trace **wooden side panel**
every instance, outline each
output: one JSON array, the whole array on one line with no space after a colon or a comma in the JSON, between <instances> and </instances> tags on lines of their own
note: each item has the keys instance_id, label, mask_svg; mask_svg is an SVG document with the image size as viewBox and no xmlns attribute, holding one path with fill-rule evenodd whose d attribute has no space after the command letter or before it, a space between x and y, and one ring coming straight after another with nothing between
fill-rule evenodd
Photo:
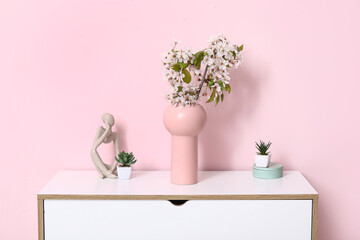
<instances>
[{"instance_id":1,"label":"wooden side panel","mask_svg":"<svg viewBox=\"0 0 360 240\"><path fill-rule=\"evenodd\" d=\"M39 203L37 204L38 210L38 239L40 240L44 240L44 200L40 198L39 197L37 201Z\"/></svg>"},{"instance_id":2,"label":"wooden side panel","mask_svg":"<svg viewBox=\"0 0 360 240\"><path fill-rule=\"evenodd\" d=\"M318 195L315 195L313 199L312 214L312 240L317 240L317 236L318 220Z\"/></svg>"}]
</instances>

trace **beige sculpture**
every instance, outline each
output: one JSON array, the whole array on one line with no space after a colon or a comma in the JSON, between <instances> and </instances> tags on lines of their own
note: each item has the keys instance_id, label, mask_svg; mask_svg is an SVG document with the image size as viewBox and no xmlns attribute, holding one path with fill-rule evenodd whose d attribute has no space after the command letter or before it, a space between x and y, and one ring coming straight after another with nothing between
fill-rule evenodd
<instances>
[{"instance_id":1,"label":"beige sculpture","mask_svg":"<svg viewBox=\"0 0 360 240\"><path fill-rule=\"evenodd\" d=\"M117 178L117 173L116 169L117 163L115 160L112 166L104 163L101 158L98 152L97 153L97 148L103 143L107 144L113 142L115 147L116 157L120 153L119 148L118 135L116 132L112 132L112 127L115 123L114 118L111 114L107 113L102 115L102 119L106 126L104 129L101 125L98 129L91 151L91 157L94 164L101 178L106 178L104 177L113 178Z\"/></svg>"}]
</instances>

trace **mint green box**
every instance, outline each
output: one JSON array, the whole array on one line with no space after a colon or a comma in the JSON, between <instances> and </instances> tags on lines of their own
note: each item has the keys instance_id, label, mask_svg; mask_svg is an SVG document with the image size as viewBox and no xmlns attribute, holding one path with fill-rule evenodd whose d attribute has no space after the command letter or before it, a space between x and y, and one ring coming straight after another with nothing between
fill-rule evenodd
<instances>
[{"instance_id":1,"label":"mint green box","mask_svg":"<svg viewBox=\"0 0 360 240\"><path fill-rule=\"evenodd\" d=\"M279 163L270 163L268 168L261 167L257 167L254 163L253 168L253 176L257 178L266 179L274 179L283 177L283 165Z\"/></svg>"}]
</instances>

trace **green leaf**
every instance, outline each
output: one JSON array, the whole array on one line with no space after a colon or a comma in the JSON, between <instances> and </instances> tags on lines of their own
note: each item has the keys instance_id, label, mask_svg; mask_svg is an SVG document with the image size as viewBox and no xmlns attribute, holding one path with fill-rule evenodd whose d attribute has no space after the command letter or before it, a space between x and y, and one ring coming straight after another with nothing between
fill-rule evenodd
<instances>
[{"instance_id":1,"label":"green leaf","mask_svg":"<svg viewBox=\"0 0 360 240\"><path fill-rule=\"evenodd\" d=\"M220 98L219 94L216 98L216 104L215 107L219 102Z\"/></svg>"},{"instance_id":2,"label":"green leaf","mask_svg":"<svg viewBox=\"0 0 360 240\"><path fill-rule=\"evenodd\" d=\"M203 51L200 51L196 53L195 54L194 64L198 70L200 69L201 65L201 63L205 55Z\"/></svg>"},{"instance_id":3,"label":"green leaf","mask_svg":"<svg viewBox=\"0 0 360 240\"><path fill-rule=\"evenodd\" d=\"M197 58L202 55L204 55L204 51L199 51L195 53L195 58Z\"/></svg>"},{"instance_id":4,"label":"green leaf","mask_svg":"<svg viewBox=\"0 0 360 240\"><path fill-rule=\"evenodd\" d=\"M229 84L227 84L225 85L225 89L230 95L231 91L231 88Z\"/></svg>"},{"instance_id":5,"label":"green leaf","mask_svg":"<svg viewBox=\"0 0 360 240\"><path fill-rule=\"evenodd\" d=\"M195 66L198 70L201 68L201 61L196 61L198 62L194 62Z\"/></svg>"},{"instance_id":6,"label":"green leaf","mask_svg":"<svg viewBox=\"0 0 360 240\"><path fill-rule=\"evenodd\" d=\"M174 64L172 67L173 70L179 72L181 68L179 65L180 64Z\"/></svg>"},{"instance_id":7,"label":"green leaf","mask_svg":"<svg viewBox=\"0 0 360 240\"><path fill-rule=\"evenodd\" d=\"M221 89L222 90L226 89L225 88L224 85L222 81L219 81L217 82Z\"/></svg>"},{"instance_id":8,"label":"green leaf","mask_svg":"<svg viewBox=\"0 0 360 240\"><path fill-rule=\"evenodd\" d=\"M188 63L180 62L178 64L180 68L187 68L188 67Z\"/></svg>"},{"instance_id":9,"label":"green leaf","mask_svg":"<svg viewBox=\"0 0 360 240\"><path fill-rule=\"evenodd\" d=\"M231 51L232 54L235 59L236 55L235 51Z\"/></svg>"},{"instance_id":10,"label":"green leaf","mask_svg":"<svg viewBox=\"0 0 360 240\"><path fill-rule=\"evenodd\" d=\"M213 101L215 97L215 91L214 89L209 99L206 103L209 103Z\"/></svg>"},{"instance_id":11,"label":"green leaf","mask_svg":"<svg viewBox=\"0 0 360 240\"><path fill-rule=\"evenodd\" d=\"M191 77L190 73L187 69L183 68L182 71L182 72L185 76L183 79L184 82L187 83L187 84L191 82Z\"/></svg>"},{"instance_id":12,"label":"green leaf","mask_svg":"<svg viewBox=\"0 0 360 240\"><path fill-rule=\"evenodd\" d=\"M238 52L239 51L242 51L243 49L243 44L239 47L237 47Z\"/></svg>"},{"instance_id":13,"label":"green leaf","mask_svg":"<svg viewBox=\"0 0 360 240\"><path fill-rule=\"evenodd\" d=\"M224 94L222 94L221 97L221 102L223 102L224 98Z\"/></svg>"}]
</instances>

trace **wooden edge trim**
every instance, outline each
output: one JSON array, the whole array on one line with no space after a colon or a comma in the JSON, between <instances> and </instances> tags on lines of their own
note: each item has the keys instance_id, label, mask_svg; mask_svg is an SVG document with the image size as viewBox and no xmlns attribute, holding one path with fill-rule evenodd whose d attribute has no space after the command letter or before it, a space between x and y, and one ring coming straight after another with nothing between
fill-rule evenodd
<instances>
[{"instance_id":1,"label":"wooden edge trim","mask_svg":"<svg viewBox=\"0 0 360 240\"><path fill-rule=\"evenodd\" d=\"M65 200L313 200L317 199L318 194L295 194L273 195L217 195L72 195L50 194L38 194L38 200L50 199Z\"/></svg>"},{"instance_id":2,"label":"wooden edge trim","mask_svg":"<svg viewBox=\"0 0 360 240\"><path fill-rule=\"evenodd\" d=\"M312 240L317 240L317 236L318 220L318 201L319 197L318 195L314 195L313 201L312 214Z\"/></svg>"},{"instance_id":3,"label":"wooden edge trim","mask_svg":"<svg viewBox=\"0 0 360 240\"><path fill-rule=\"evenodd\" d=\"M37 201L38 213L38 239L40 240L44 240L44 199L39 199L39 197Z\"/></svg>"}]
</instances>

